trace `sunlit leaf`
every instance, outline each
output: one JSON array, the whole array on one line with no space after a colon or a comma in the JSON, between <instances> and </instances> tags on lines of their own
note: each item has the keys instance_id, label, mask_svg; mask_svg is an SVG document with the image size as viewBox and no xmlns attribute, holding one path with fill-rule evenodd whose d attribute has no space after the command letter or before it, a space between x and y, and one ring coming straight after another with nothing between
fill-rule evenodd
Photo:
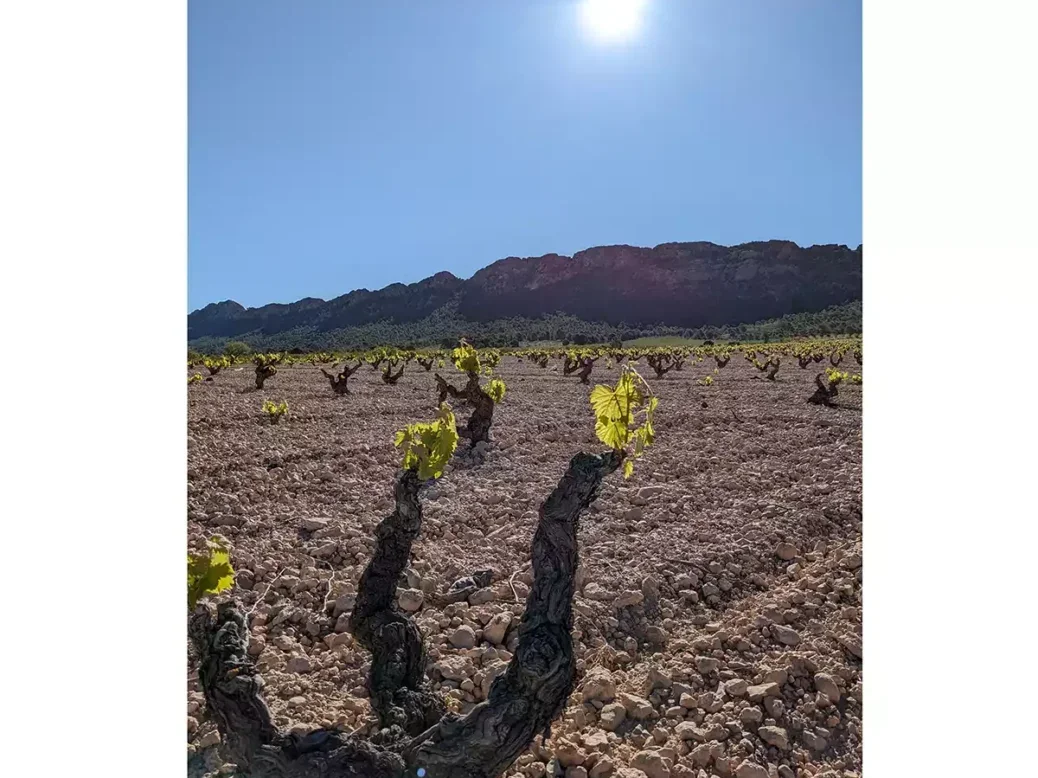
<instances>
[{"instance_id":1,"label":"sunlit leaf","mask_svg":"<svg viewBox=\"0 0 1038 778\"><path fill-rule=\"evenodd\" d=\"M506 388L504 381L497 379L491 379L484 388L484 392L496 403L500 403L502 401L505 394Z\"/></svg>"},{"instance_id":2,"label":"sunlit leaf","mask_svg":"<svg viewBox=\"0 0 1038 778\"><path fill-rule=\"evenodd\" d=\"M633 471L633 460L641 455L654 441L653 415L658 405L658 398L650 395L647 399L643 387L648 392L648 386L632 367L625 365L615 387L598 385L592 390L589 401L596 418L595 431L599 440L617 452L626 452L629 457L624 465L625 475ZM645 416L639 427L636 419Z\"/></svg>"},{"instance_id":3,"label":"sunlit leaf","mask_svg":"<svg viewBox=\"0 0 1038 778\"><path fill-rule=\"evenodd\" d=\"M221 543L214 540L207 543L207 552L203 554L188 554L188 605L191 610L202 597L225 591L233 586L235 574L230 562L229 550Z\"/></svg>"},{"instance_id":4,"label":"sunlit leaf","mask_svg":"<svg viewBox=\"0 0 1038 778\"><path fill-rule=\"evenodd\" d=\"M435 479L441 477L447 464L455 451L458 439L455 417L449 406L445 403L440 406L436 420L432 422L412 424L395 435L395 445L404 451L402 466L405 470L416 470L421 480Z\"/></svg>"}]
</instances>

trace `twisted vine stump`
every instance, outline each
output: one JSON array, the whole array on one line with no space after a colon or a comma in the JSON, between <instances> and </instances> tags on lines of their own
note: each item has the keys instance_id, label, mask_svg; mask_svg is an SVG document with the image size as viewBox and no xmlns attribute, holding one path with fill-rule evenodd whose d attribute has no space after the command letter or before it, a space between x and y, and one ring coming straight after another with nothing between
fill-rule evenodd
<instances>
[{"instance_id":1,"label":"twisted vine stump","mask_svg":"<svg viewBox=\"0 0 1038 778\"><path fill-rule=\"evenodd\" d=\"M436 382L438 392L437 405L444 403L449 396L452 396L451 392L452 386L445 381L439 373L435 373L434 378Z\"/></svg>"},{"instance_id":2,"label":"twisted vine stump","mask_svg":"<svg viewBox=\"0 0 1038 778\"><path fill-rule=\"evenodd\" d=\"M231 758L253 778L483 778L498 778L539 733L548 738L552 721L560 715L575 684L576 666L572 642L572 604L578 560L577 531L580 515L596 497L604 477L620 467L622 455L612 452L602 455L576 454L554 491L541 506L532 548L534 581L519 628L519 643L507 670L493 682L488 698L463 717L443 714L444 706L424 685L425 652L417 626L395 605L396 586L421 526L420 483L412 470L401 473L395 486L396 510L378 526L376 551L361 579L350 626L359 642L375 652L369 683L374 708L382 728L370 741L336 731L320 729L303 736L279 733L260 694L261 684L253 658L248 655L248 621L234 601L221 604L214 614L208 605L200 605L190 619L189 634L200 658L199 676L209 711L216 721ZM420 733L408 739L403 733Z\"/></svg>"},{"instance_id":3,"label":"twisted vine stump","mask_svg":"<svg viewBox=\"0 0 1038 778\"><path fill-rule=\"evenodd\" d=\"M664 357L651 355L648 355L645 360L654 371L657 379L662 379L664 375L674 369L675 369L675 364L664 367Z\"/></svg>"},{"instance_id":4,"label":"twisted vine stump","mask_svg":"<svg viewBox=\"0 0 1038 778\"><path fill-rule=\"evenodd\" d=\"M581 383L586 385L589 384L589 377L592 371L594 364L598 358L586 358L582 367L578 374Z\"/></svg>"},{"instance_id":5,"label":"twisted vine stump","mask_svg":"<svg viewBox=\"0 0 1038 778\"><path fill-rule=\"evenodd\" d=\"M554 491L541 506L531 553L534 581L520 625L517 650L505 673L494 680L487 699L458 720L446 718L407 746L403 755L410 766L424 768L429 778L496 778L523 752L538 733L550 737L550 723L560 715L575 685L576 665L571 635L573 618L572 604L578 560L577 533L580 514L595 500L604 477L619 468L623 456L612 452L602 455L576 454Z\"/></svg>"},{"instance_id":6,"label":"twisted vine stump","mask_svg":"<svg viewBox=\"0 0 1038 778\"><path fill-rule=\"evenodd\" d=\"M350 619L350 630L361 644L371 652L373 656L368 688L372 706L382 725L381 740L395 741L406 735L415 736L440 719L446 711L444 703L429 691L425 683L426 654L421 634L413 620L396 605L397 584L410 559L411 546L420 531L422 515L418 495L421 484L415 471L408 470L398 476L395 488L396 509L376 527L376 549L358 584L358 594Z\"/></svg>"},{"instance_id":7,"label":"twisted vine stump","mask_svg":"<svg viewBox=\"0 0 1038 778\"><path fill-rule=\"evenodd\" d=\"M386 365L381 376L384 383L391 385L395 385L402 375L407 363L401 364L399 371L395 374L392 373L393 364L388 362Z\"/></svg>"},{"instance_id":8,"label":"twisted vine stump","mask_svg":"<svg viewBox=\"0 0 1038 778\"><path fill-rule=\"evenodd\" d=\"M199 676L209 713L214 717L225 744L225 750L245 773L256 778L317 778L321 776L340 778L399 778L406 775L406 766L400 756L366 741L333 730L318 730L303 736L282 733L274 727L268 707L260 696L260 681L254 661L247 653L249 633L245 616L234 601L220 604L214 616L206 605L200 605L189 622L189 635L200 657Z\"/></svg>"},{"instance_id":9,"label":"twisted vine stump","mask_svg":"<svg viewBox=\"0 0 1038 778\"><path fill-rule=\"evenodd\" d=\"M843 359L843 353L834 353L829 355L829 360L834 367L838 367L841 363Z\"/></svg>"},{"instance_id":10,"label":"twisted vine stump","mask_svg":"<svg viewBox=\"0 0 1038 778\"><path fill-rule=\"evenodd\" d=\"M762 373L769 369L771 362L770 356L767 361L761 362L754 357L751 362L758 371Z\"/></svg>"},{"instance_id":11,"label":"twisted vine stump","mask_svg":"<svg viewBox=\"0 0 1038 778\"><path fill-rule=\"evenodd\" d=\"M563 374L568 375L576 373L582 384L589 384L589 377L595 363L599 357L593 358L588 357L573 359L566 357L563 369Z\"/></svg>"},{"instance_id":12,"label":"twisted vine stump","mask_svg":"<svg viewBox=\"0 0 1038 778\"><path fill-rule=\"evenodd\" d=\"M426 358L419 357L415 359L424 369L427 373L430 371L434 363L434 359L430 358L426 359Z\"/></svg>"},{"instance_id":13,"label":"twisted vine stump","mask_svg":"<svg viewBox=\"0 0 1038 778\"><path fill-rule=\"evenodd\" d=\"M716 355L714 357L716 364L719 369L725 367L729 362L732 356L728 355L722 358Z\"/></svg>"},{"instance_id":14,"label":"twisted vine stump","mask_svg":"<svg viewBox=\"0 0 1038 778\"><path fill-rule=\"evenodd\" d=\"M255 381L256 389L259 390L263 389L265 380L275 375L277 372L276 368L272 365L257 365L255 369Z\"/></svg>"},{"instance_id":15,"label":"twisted vine stump","mask_svg":"<svg viewBox=\"0 0 1038 778\"><path fill-rule=\"evenodd\" d=\"M801 355L797 357L799 366L802 369L806 369L810 364L813 358L809 355Z\"/></svg>"},{"instance_id":16,"label":"twisted vine stump","mask_svg":"<svg viewBox=\"0 0 1038 778\"><path fill-rule=\"evenodd\" d=\"M480 441L489 441L489 430L491 426L495 404L492 398L484 392L480 385L478 373L469 371L466 385L460 391L450 384L438 374L434 374L438 390L438 404L444 402L449 397L462 400L474 408L465 428L458 430L459 437L468 439L473 446Z\"/></svg>"},{"instance_id":17,"label":"twisted vine stump","mask_svg":"<svg viewBox=\"0 0 1038 778\"><path fill-rule=\"evenodd\" d=\"M815 379L817 390L806 400L810 404L823 405L829 407L834 405L833 401L838 395L838 390L837 385L832 383L826 384L821 373L818 373Z\"/></svg>"},{"instance_id":18,"label":"twisted vine stump","mask_svg":"<svg viewBox=\"0 0 1038 778\"><path fill-rule=\"evenodd\" d=\"M776 376L781 364L780 359L776 358L766 363L769 369L766 375L767 379L772 381L776 381Z\"/></svg>"},{"instance_id":19,"label":"twisted vine stump","mask_svg":"<svg viewBox=\"0 0 1038 778\"><path fill-rule=\"evenodd\" d=\"M322 368L320 368L321 373L327 378L334 393L341 395L350 393L348 387L348 379L360 368L363 363L358 362L351 370L348 365L344 365L342 370L337 376L329 373Z\"/></svg>"}]
</instances>

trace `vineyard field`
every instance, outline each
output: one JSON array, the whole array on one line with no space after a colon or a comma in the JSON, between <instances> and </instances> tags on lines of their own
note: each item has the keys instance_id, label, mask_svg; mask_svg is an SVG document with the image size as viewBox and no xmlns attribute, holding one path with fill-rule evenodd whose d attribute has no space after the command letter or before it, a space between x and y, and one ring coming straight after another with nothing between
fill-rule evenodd
<instances>
[{"instance_id":1,"label":"vineyard field","mask_svg":"<svg viewBox=\"0 0 1038 778\"><path fill-rule=\"evenodd\" d=\"M659 378L643 356L632 363L659 400L654 419L655 443L638 459L632 477L610 476L580 521L573 638L577 665L576 687L547 740L539 736L502 775L541 778L558 769L569 778L650 777L857 776L862 766L862 367L848 353L838 369L849 372L833 405L807 402L831 367L828 359L800 368L790 348L764 345L754 359L782 354L771 378L736 349L723 367L695 351ZM301 359L281 361L261 382L251 362L231 360L210 377L199 365L189 366L187 396L188 540L194 546L218 534L229 542L236 576L234 596L249 614L249 648L264 682L263 694L278 728L302 733L319 727L366 733L375 721L365 686L372 658L346 628L361 575L373 554L376 525L394 509L394 483L402 458L393 441L397 431L437 414L437 373L461 386L451 360L427 370L413 359L399 361L403 374L391 384L365 363L348 377L348 393L336 394L319 367ZM553 354L546 367L506 353L492 371L508 388L494 411L489 443L460 443L444 474L423 494L421 527L397 600L419 626L429 652L428 678L459 714L482 701L515 652L520 618L533 580L530 558L539 509L577 452L601 452L588 395L596 384L616 385L621 367L603 351L584 384ZM195 675L188 671L188 769L196 776L221 768L221 741ZM446 602L453 582L489 569L492 580L465 601ZM262 410L266 400L288 407L277 420ZM471 412L452 400L460 428Z\"/></svg>"}]
</instances>

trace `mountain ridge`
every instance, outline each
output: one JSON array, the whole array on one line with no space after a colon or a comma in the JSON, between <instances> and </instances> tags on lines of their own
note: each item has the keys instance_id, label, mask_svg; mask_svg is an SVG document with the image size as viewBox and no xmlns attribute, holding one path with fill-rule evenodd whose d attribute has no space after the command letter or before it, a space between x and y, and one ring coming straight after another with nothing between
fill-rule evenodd
<instances>
[{"instance_id":1,"label":"mountain ridge","mask_svg":"<svg viewBox=\"0 0 1038 778\"><path fill-rule=\"evenodd\" d=\"M560 313L591 321L695 327L733 324L817 310L862 298L862 246L853 249L839 243L801 247L792 241L772 240L725 246L703 241L665 243L649 248L623 244L591 247L568 256L552 253L536 257L504 257L476 271L468 280L444 270L410 284L397 282L377 290L357 289L329 300L312 297L248 308L230 299L211 303L188 314L188 341L209 337L270 336L301 329L320 333L383 322L405 323L423 320L451 303L466 321L482 322L513 317L535 318Z\"/></svg>"}]
</instances>

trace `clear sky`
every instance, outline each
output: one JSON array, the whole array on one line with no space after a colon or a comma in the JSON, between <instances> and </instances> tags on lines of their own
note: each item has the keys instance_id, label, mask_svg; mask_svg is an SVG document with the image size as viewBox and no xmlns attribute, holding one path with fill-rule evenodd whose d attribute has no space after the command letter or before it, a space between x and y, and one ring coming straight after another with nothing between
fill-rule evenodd
<instances>
[{"instance_id":1,"label":"clear sky","mask_svg":"<svg viewBox=\"0 0 1038 778\"><path fill-rule=\"evenodd\" d=\"M705 240L726 244L784 238L802 244L861 244L861 3L857 0L644 0L639 29L619 38L597 35L575 0L189 0L189 309L231 298L249 307L413 282L447 269L462 278L502 257L569 254L591 246Z\"/></svg>"}]
</instances>

